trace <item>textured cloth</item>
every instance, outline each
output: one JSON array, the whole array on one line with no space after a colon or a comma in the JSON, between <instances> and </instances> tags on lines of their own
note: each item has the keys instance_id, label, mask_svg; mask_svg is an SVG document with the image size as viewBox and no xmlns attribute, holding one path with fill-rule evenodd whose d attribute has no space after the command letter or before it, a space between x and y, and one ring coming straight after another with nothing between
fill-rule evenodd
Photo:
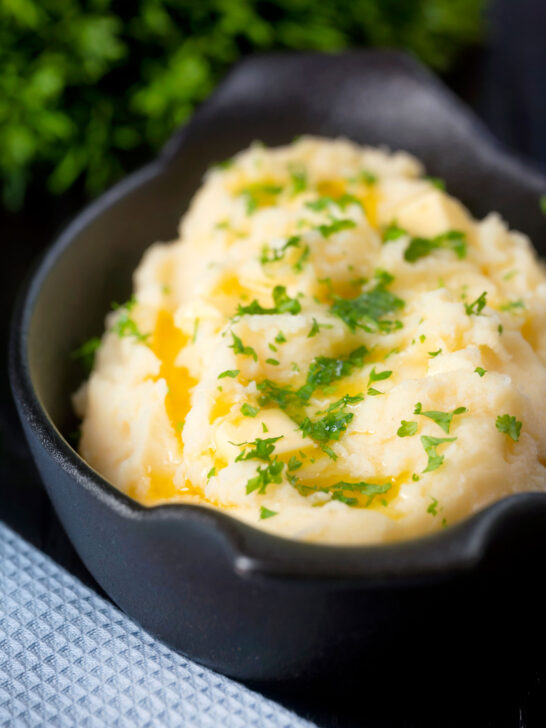
<instances>
[{"instance_id":1,"label":"textured cloth","mask_svg":"<svg viewBox=\"0 0 546 728\"><path fill-rule=\"evenodd\" d=\"M0 523L0 726L52 726L56 728L106 726L182 726L186 728L304 728L312 725L273 702L224 677L191 662L155 640L111 604L100 597Z\"/></svg>"}]
</instances>

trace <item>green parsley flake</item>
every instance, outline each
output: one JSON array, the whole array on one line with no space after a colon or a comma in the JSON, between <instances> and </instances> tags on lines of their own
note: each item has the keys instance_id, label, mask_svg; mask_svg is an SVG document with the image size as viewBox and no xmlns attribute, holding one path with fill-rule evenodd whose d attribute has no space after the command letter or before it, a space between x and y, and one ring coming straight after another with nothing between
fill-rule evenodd
<instances>
[{"instance_id":1,"label":"green parsley flake","mask_svg":"<svg viewBox=\"0 0 546 728\"><path fill-rule=\"evenodd\" d=\"M232 378L236 378L240 371L239 369L236 369L232 370L226 370L222 372L222 373L218 375L218 379L222 379L227 377Z\"/></svg>"},{"instance_id":2,"label":"green parsley flake","mask_svg":"<svg viewBox=\"0 0 546 728\"><path fill-rule=\"evenodd\" d=\"M312 326L308 334L307 333L307 338L311 338L318 334L321 328L326 328L330 329L333 328L333 324L328 324L318 323L315 318L312 319L313 323Z\"/></svg>"},{"instance_id":3,"label":"green parsley flake","mask_svg":"<svg viewBox=\"0 0 546 728\"><path fill-rule=\"evenodd\" d=\"M291 193L293 197L303 192L307 189L308 183L306 170L302 168L293 170L290 175L291 179L292 187Z\"/></svg>"},{"instance_id":4,"label":"green parsley flake","mask_svg":"<svg viewBox=\"0 0 546 728\"><path fill-rule=\"evenodd\" d=\"M282 481L282 471L284 467L284 462L275 459L274 461L265 466L258 466L257 471L257 475L249 480L246 485L246 491L247 495L257 490L259 494L264 494L266 491L267 485L274 483L280 484Z\"/></svg>"},{"instance_id":5,"label":"green parsley flake","mask_svg":"<svg viewBox=\"0 0 546 728\"><path fill-rule=\"evenodd\" d=\"M192 338L192 343L195 343L197 338L198 329L200 324L200 320L201 319L197 318L194 320L194 324Z\"/></svg>"},{"instance_id":6,"label":"green parsley flake","mask_svg":"<svg viewBox=\"0 0 546 728\"><path fill-rule=\"evenodd\" d=\"M251 417L255 417L258 413L259 411L260 410L247 403L244 403L241 407L241 412L244 416Z\"/></svg>"},{"instance_id":7,"label":"green parsley flake","mask_svg":"<svg viewBox=\"0 0 546 728\"><path fill-rule=\"evenodd\" d=\"M375 367L374 367L369 374L369 382L370 384L377 381L382 381L389 378L392 374L392 370L386 370L382 372L376 372Z\"/></svg>"},{"instance_id":8,"label":"green parsley flake","mask_svg":"<svg viewBox=\"0 0 546 728\"><path fill-rule=\"evenodd\" d=\"M478 375L481 377L483 377L486 372L487 374L487 370L479 366L475 368L474 372L479 374Z\"/></svg>"},{"instance_id":9,"label":"green parsley flake","mask_svg":"<svg viewBox=\"0 0 546 728\"><path fill-rule=\"evenodd\" d=\"M483 291L478 298L476 298L471 304L464 303L465 311L468 316L473 315L479 316L482 310L487 304L487 291Z\"/></svg>"},{"instance_id":10,"label":"green parsley flake","mask_svg":"<svg viewBox=\"0 0 546 728\"><path fill-rule=\"evenodd\" d=\"M391 489L392 483L378 484L368 483L364 481L353 482L340 481L329 486L319 487L296 485L299 491L303 495L309 495L315 492L323 492L329 494L332 500L336 500L341 502L348 506L353 507L358 505L358 499L355 495L362 495L368 497L363 507L369 507L373 501L376 495L383 495Z\"/></svg>"},{"instance_id":11,"label":"green parsley flake","mask_svg":"<svg viewBox=\"0 0 546 728\"><path fill-rule=\"evenodd\" d=\"M271 358L267 358L266 361L266 363L274 366L279 366L280 364L280 363L277 359Z\"/></svg>"},{"instance_id":12,"label":"green parsley flake","mask_svg":"<svg viewBox=\"0 0 546 728\"><path fill-rule=\"evenodd\" d=\"M436 177L429 176L424 178L427 181L434 187L440 190L445 191L446 187L446 184L444 180L440 178Z\"/></svg>"},{"instance_id":13,"label":"green parsley flake","mask_svg":"<svg viewBox=\"0 0 546 728\"><path fill-rule=\"evenodd\" d=\"M292 267L295 272L298 273L302 272L305 261L307 260L310 254L310 246L306 245L297 261L296 261Z\"/></svg>"},{"instance_id":14,"label":"green parsley flake","mask_svg":"<svg viewBox=\"0 0 546 728\"><path fill-rule=\"evenodd\" d=\"M252 442L230 443L243 448L235 460L236 462L254 459L262 460L265 462L271 462L271 455L275 449L275 443L283 437L282 435L280 436L264 439L258 438ZM247 453L246 448L252 448Z\"/></svg>"},{"instance_id":15,"label":"green parsley flake","mask_svg":"<svg viewBox=\"0 0 546 728\"><path fill-rule=\"evenodd\" d=\"M273 289L272 298L273 296L274 307L270 308L263 308L255 298L248 306L243 306L239 303L235 318L238 318L244 315L266 315L287 313L295 315L301 312L301 303L295 298L290 298L287 293L285 287L278 285Z\"/></svg>"},{"instance_id":16,"label":"green parsley flake","mask_svg":"<svg viewBox=\"0 0 546 728\"><path fill-rule=\"evenodd\" d=\"M112 309L120 312L118 317L111 330L116 333L120 338L129 337L135 338L138 342L143 343L149 338L150 334L144 334L140 332L136 323L130 316L131 311L137 303L136 299L133 295L126 303L120 305L116 303L112 303Z\"/></svg>"},{"instance_id":17,"label":"green parsley flake","mask_svg":"<svg viewBox=\"0 0 546 728\"><path fill-rule=\"evenodd\" d=\"M423 471L423 473L434 471L441 466L444 461L444 456L438 454L436 448L441 444L457 440L457 437L447 438L439 438L427 436L421 436L421 440L424 450L428 457L427 467Z\"/></svg>"},{"instance_id":18,"label":"green parsley flake","mask_svg":"<svg viewBox=\"0 0 546 728\"><path fill-rule=\"evenodd\" d=\"M435 250L442 249L448 249L453 251L460 260L466 256L467 248L466 236L464 232L455 230L451 230L431 238L413 237L404 253L404 258L407 262L414 263L419 259L427 256Z\"/></svg>"},{"instance_id":19,"label":"green parsley flake","mask_svg":"<svg viewBox=\"0 0 546 728\"><path fill-rule=\"evenodd\" d=\"M400 426L397 431L397 435L400 437L407 437L412 436L416 434L418 428L418 424L414 421L410 421L402 420Z\"/></svg>"},{"instance_id":20,"label":"green parsley flake","mask_svg":"<svg viewBox=\"0 0 546 728\"><path fill-rule=\"evenodd\" d=\"M519 439L522 426L522 422L517 420L516 417L508 414L499 415L496 420L496 427L500 432L509 436L512 440L517 442Z\"/></svg>"},{"instance_id":21,"label":"green parsley flake","mask_svg":"<svg viewBox=\"0 0 546 728\"><path fill-rule=\"evenodd\" d=\"M242 196L245 202L247 215L252 215L258 208L264 204L264 201L269 201L270 198L274 198L282 192L282 187L278 185L258 183L254 183L239 192L239 196Z\"/></svg>"},{"instance_id":22,"label":"green parsley flake","mask_svg":"<svg viewBox=\"0 0 546 728\"><path fill-rule=\"evenodd\" d=\"M261 506L260 509L260 520L267 519L273 517L278 514L278 512L271 510L270 510L263 506Z\"/></svg>"},{"instance_id":23,"label":"green parsley flake","mask_svg":"<svg viewBox=\"0 0 546 728\"><path fill-rule=\"evenodd\" d=\"M75 350L71 352L70 357L74 360L78 360L81 364L86 374L90 374L93 367L96 353L101 344L101 339L98 337L92 337Z\"/></svg>"},{"instance_id":24,"label":"green parsley flake","mask_svg":"<svg viewBox=\"0 0 546 728\"><path fill-rule=\"evenodd\" d=\"M295 247L299 247L301 240L301 236L291 236L280 248L271 248L268 246L264 246L260 259L261 264L265 264L277 262L283 259L290 248Z\"/></svg>"},{"instance_id":25,"label":"green parsley flake","mask_svg":"<svg viewBox=\"0 0 546 728\"><path fill-rule=\"evenodd\" d=\"M244 345L242 341L235 333L231 332L233 340L233 343L228 347L233 349L235 354L238 354L247 356L251 356L255 362L259 359L256 352L252 347Z\"/></svg>"},{"instance_id":26,"label":"green parsley flake","mask_svg":"<svg viewBox=\"0 0 546 728\"><path fill-rule=\"evenodd\" d=\"M343 320L353 333L358 328L370 333L387 332L400 328L402 324L398 321L386 320L382 317L404 307L404 302L399 298L387 290L384 282L380 281L373 289L364 292L355 298L349 299L335 296L331 308L331 312Z\"/></svg>"},{"instance_id":27,"label":"green parsley flake","mask_svg":"<svg viewBox=\"0 0 546 728\"><path fill-rule=\"evenodd\" d=\"M292 472L300 468L303 464L301 460L300 460L295 456L291 456L291 457L288 462L287 466L288 472Z\"/></svg>"},{"instance_id":28,"label":"green parsley flake","mask_svg":"<svg viewBox=\"0 0 546 728\"><path fill-rule=\"evenodd\" d=\"M439 349L435 351L429 352L428 353L431 358L435 358L436 357L442 352L442 348L439 348Z\"/></svg>"},{"instance_id":29,"label":"green parsley flake","mask_svg":"<svg viewBox=\"0 0 546 728\"><path fill-rule=\"evenodd\" d=\"M384 229L382 238L384 243L394 241L408 234L406 230L398 226L394 220Z\"/></svg>"},{"instance_id":30,"label":"green parsley flake","mask_svg":"<svg viewBox=\"0 0 546 728\"><path fill-rule=\"evenodd\" d=\"M216 468L213 466L209 471L207 474L207 480L216 475Z\"/></svg>"},{"instance_id":31,"label":"green parsley flake","mask_svg":"<svg viewBox=\"0 0 546 728\"><path fill-rule=\"evenodd\" d=\"M455 415L459 415L467 412L467 407L458 407L451 412L431 411L423 411L421 403L420 402L415 405L414 414L423 415L432 420L437 424L449 435L449 432L452 420Z\"/></svg>"},{"instance_id":32,"label":"green parsley flake","mask_svg":"<svg viewBox=\"0 0 546 728\"><path fill-rule=\"evenodd\" d=\"M283 332L282 331L278 331L280 332L275 336L275 340L278 344L285 343L286 343L287 340Z\"/></svg>"},{"instance_id":33,"label":"green parsley flake","mask_svg":"<svg viewBox=\"0 0 546 728\"><path fill-rule=\"evenodd\" d=\"M328 224L324 224L320 225L317 229L321 234L324 238L328 238L332 235L342 231L356 227L356 223L350 219L337 219Z\"/></svg>"},{"instance_id":34,"label":"green parsley flake","mask_svg":"<svg viewBox=\"0 0 546 728\"><path fill-rule=\"evenodd\" d=\"M338 440L349 424L354 416L354 412L334 411L328 413L323 417L315 422L311 421L309 417L305 417L299 428L301 430L304 437L309 437L320 443L326 443L332 440Z\"/></svg>"},{"instance_id":35,"label":"green parsley flake","mask_svg":"<svg viewBox=\"0 0 546 728\"><path fill-rule=\"evenodd\" d=\"M437 508L438 504L438 500L434 497L430 496L432 502L431 502L427 508L427 513L429 513L434 516L437 516L438 512Z\"/></svg>"},{"instance_id":36,"label":"green parsley flake","mask_svg":"<svg viewBox=\"0 0 546 728\"><path fill-rule=\"evenodd\" d=\"M526 308L523 300L519 299L520 300L510 301L500 306L500 310L504 312L508 312L513 313L517 310L521 310Z\"/></svg>"}]
</instances>

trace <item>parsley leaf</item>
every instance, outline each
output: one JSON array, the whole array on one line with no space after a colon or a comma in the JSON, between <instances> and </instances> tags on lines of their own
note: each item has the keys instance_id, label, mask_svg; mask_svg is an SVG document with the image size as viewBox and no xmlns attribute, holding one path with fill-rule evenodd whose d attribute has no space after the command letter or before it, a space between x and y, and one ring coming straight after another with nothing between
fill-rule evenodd
<instances>
[{"instance_id":1,"label":"parsley leaf","mask_svg":"<svg viewBox=\"0 0 546 728\"><path fill-rule=\"evenodd\" d=\"M349 229L356 227L356 223L352 220L348 219L335 219L329 224L322 224L317 228L323 237L327 238L334 234L344 230Z\"/></svg>"},{"instance_id":2,"label":"parsley leaf","mask_svg":"<svg viewBox=\"0 0 546 728\"><path fill-rule=\"evenodd\" d=\"M259 494L264 494L268 485L271 483L276 483L278 484L282 482L282 471L284 467L284 462L277 460L275 460L265 466L258 466L257 471L257 475L253 478L249 479L246 485L246 491L247 495L257 490Z\"/></svg>"},{"instance_id":3,"label":"parsley leaf","mask_svg":"<svg viewBox=\"0 0 546 728\"><path fill-rule=\"evenodd\" d=\"M452 442L456 440L456 437L448 438L439 438L427 436L421 436L421 440L424 450L428 457L427 467L423 471L423 473L434 471L441 466L444 461L444 456L438 454L436 448L440 445L447 442Z\"/></svg>"},{"instance_id":4,"label":"parsley leaf","mask_svg":"<svg viewBox=\"0 0 546 728\"><path fill-rule=\"evenodd\" d=\"M218 379L222 379L227 377L232 378L236 378L237 376L240 372L240 370L236 369L232 370L226 370L221 373L218 375Z\"/></svg>"},{"instance_id":5,"label":"parsley leaf","mask_svg":"<svg viewBox=\"0 0 546 728\"><path fill-rule=\"evenodd\" d=\"M130 316L131 311L137 303L136 299L133 295L126 303L120 305L116 303L112 303L112 309L121 311L111 330L116 333L120 338L129 337L133 337L139 342L143 343L149 338L150 334L144 334L140 332L136 323Z\"/></svg>"},{"instance_id":6,"label":"parsley leaf","mask_svg":"<svg viewBox=\"0 0 546 728\"><path fill-rule=\"evenodd\" d=\"M406 230L398 226L394 220L384 229L382 238L384 243L394 241L408 234Z\"/></svg>"},{"instance_id":7,"label":"parsley leaf","mask_svg":"<svg viewBox=\"0 0 546 728\"><path fill-rule=\"evenodd\" d=\"M438 500L430 495L432 501L427 508L427 513L429 513L435 517L438 513L437 508L438 504Z\"/></svg>"},{"instance_id":8,"label":"parsley leaf","mask_svg":"<svg viewBox=\"0 0 546 728\"><path fill-rule=\"evenodd\" d=\"M448 249L452 250L460 260L466 256L467 248L466 236L464 232L455 230L451 230L431 238L413 237L404 253L404 259L408 262L412 263L423 257L427 256L435 250L442 249Z\"/></svg>"},{"instance_id":9,"label":"parsley leaf","mask_svg":"<svg viewBox=\"0 0 546 728\"><path fill-rule=\"evenodd\" d=\"M75 350L71 352L70 357L75 360L79 360L86 374L90 374L94 365L95 355L101 344L101 339L98 337L92 337Z\"/></svg>"},{"instance_id":10,"label":"parsley leaf","mask_svg":"<svg viewBox=\"0 0 546 728\"><path fill-rule=\"evenodd\" d=\"M299 247L301 239L300 236L291 236L280 248L271 248L265 245L261 253L260 262L264 264L276 262L283 259L288 249L292 247Z\"/></svg>"},{"instance_id":11,"label":"parsley leaf","mask_svg":"<svg viewBox=\"0 0 546 728\"><path fill-rule=\"evenodd\" d=\"M263 183L255 183L240 191L238 195L242 196L246 204L246 211L247 215L251 215L260 207L275 203L276 196L282 192L282 187L278 185Z\"/></svg>"},{"instance_id":12,"label":"parsley leaf","mask_svg":"<svg viewBox=\"0 0 546 728\"><path fill-rule=\"evenodd\" d=\"M429 352L428 353L431 358L435 358L437 356L442 352L442 348L439 348L439 349L435 351Z\"/></svg>"},{"instance_id":13,"label":"parsley leaf","mask_svg":"<svg viewBox=\"0 0 546 728\"><path fill-rule=\"evenodd\" d=\"M374 367L369 374L369 383L380 381L387 379L392 375L392 371L388 370L381 372L376 372L375 367Z\"/></svg>"},{"instance_id":14,"label":"parsley leaf","mask_svg":"<svg viewBox=\"0 0 546 728\"><path fill-rule=\"evenodd\" d=\"M308 183L306 170L302 168L293 170L290 175L292 184L292 196L296 196L307 189Z\"/></svg>"},{"instance_id":15,"label":"parsley leaf","mask_svg":"<svg viewBox=\"0 0 546 728\"><path fill-rule=\"evenodd\" d=\"M307 338L313 337L319 333L321 328L329 328L329 329L333 328L333 324L328 324L318 323L314 317L312 318L313 323L311 328L307 336Z\"/></svg>"},{"instance_id":16,"label":"parsley leaf","mask_svg":"<svg viewBox=\"0 0 546 728\"><path fill-rule=\"evenodd\" d=\"M260 410L247 403L244 403L241 407L241 412L244 416L251 417L255 417L258 413L259 411Z\"/></svg>"},{"instance_id":17,"label":"parsley leaf","mask_svg":"<svg viewBox=\"0 0 546 728\"><path fill-rule=\"evenodd\" d=\"M450 429L451 423L454 416L462 414L467 411L467 407L458 407L451 412L431 411L423 411L422 408L421 403L417 403L414 410L414 414L420 414L432 420L437 424L448 434Z\"/></svg>"},{"instance_id":18,"label":"parsley leaf","mask_svg":"<svg viewBox=\"0 0 546 728\"><path fill-rule=\"evenodd\" d=\"M283 437L282 435L280 436L265 439L259 438L251 442L237 443L231 443L243 448L243 449L236 458L235 462L253 459L258 459L267 462L271 462L271 455L275 449L275 443ZM247 453L246 447L252 448Z\"/></svg>"},{"instance_id":19,"label":"parsley leaf","mask_svg":"<svg viewBox=\"0 0 546 728\"><path fill-rule=\"evenodd\" d=\"M389 331L402 327L400 322L384 320L383 317L403 307L405 302L387 290L383 282L379 282L373 289L364 292L355 298L348 299L335 296L331 309L332 313L342 319L353 332L358 328L371 333L382 331Z\"/></svg>"},{"instance_id":20,"label":"parsley leaf","mask_svg":"<svg viewBox=\"0 0 546 728\"><path fill-rule=\"evenodd\" d=\"M290 298L286 292L286 287L278 285L273 290L273 294L274 307L270 308L263 308L255 298L248 306L238 305L236 317L240 317L246 314L251 315L263 315L289 313L296 316L301 310L301 303L295 298Z\"/></svg>"},{"instance_id":21,"label":"parsley leaf","mask_svg":"<svg viewBox=\"0 0 546 728\"><path fill-rule=\"evenodd\" d=\"M417 431L418 427L417 422L411 421L402 420L400 426L397 431L397 435L400 437L406 437L415 435Z\"/></svg>"},{"instance_id":22,"label":"parsley leaf","mask_svg":"<svg viewBox=\"0 0 546 728\"><path fill-rule=\"evenodd\" d=\"M352 373L353 369L360 368L364 365L364 358L368 352L366 346L361 346L354 350L347 357L332 358L321 356L315 358L309 367L305 384L296 393L302 400L307 401L315 390L320 387L324 387Z\"/></svg>"},{"instance_id":23,"label":"parsley leaf","mask_svg":"<svg viewBox=\"0 0 546 728\"><path fill-rule=\"evenodd\" d=\"M488 371L483 368L478 366L478 367L475 368L474 372L479 374L480 378L481 377L485 376L483 375Z\"/></svg>"},{"instance_id":24,"label":"parsley leaf","mask_svg":"<svg viewBox=\"0 0 546 728\"><path fill-rule=\"evenodd\" d=\"M311 421L309 417L305 417L299 428L301 430L304 437L309 437L318 442L325 443L331 440L339 440L340 436L346 429L348 425L354 416L354 413L331 411L323 417L315 422Z\"/></svg>"},{"instance_id":25,"label":"parsley leaf","mask_svg":"<svg viewBox=\"0 0 546 728\"><path fill-rule=\"evenodd\" d=\"M233 343L228 347L233 349L235 354L238 354L250 356L254 359L255 363L258 359L256 351L252 347L244 345L241 339L237 337L235 333L231 332L233 340Z\"/></svg>"},{"instance_id":26,"label":"parsley leaf","mask_svg":"<svg viewBox=\"0 0 546 728\"><path fill-rule=\"evenodd\" d=\"M517 420L516 417L508 414L499 415L496 420L496 427L500 432L509 436L512 440L518 442L522 426L522 422Z\"/></svg>"},{"instance_id":27,"label":"parsley leaf","mask_svg":"<svg viewBox=\"0 0 546 728\"><path fill-rule=\"evenodd\" d=\"M368 483L364 481L354 482L340 481L329 486L322 487L302 486L303 485L296 486L302 495L309 495L313 492L322 492L330 494L332 499L342 502L346 505L353 507L358 505L359 501L355 495L362 495L368 497L363 507L368 507L372 502L375 496L387 493L392 486L391 483L379 484Z\"/></svg>"},{"instance_id":28,"label":"parsley leaf","mask_svg":"<svg viewBox=\"0 0 546 728\"><path fill-rule=\"evenodd\" d=\"M465 303L465 311L468 316L473 315L480 315L482 310L486 306L487 302L486 298L487 296L487 291L483 291L478 298L469 304Z\"/></svg>"},{"instance_id":29,"label":"parsley leaf","mask_svg":"<svg viewBox=\"0 0 546 728\"><path fill-rule=\"evenodd\" d=\"M261 506L260 509L260 520L267 519L272 517L278 514L278 512L265 508L267 507Z\"/></svg>"},{"instance_id":30,"label":"parsley leaf","mask_svg":"<svg viewBox=\"0 0 546 728\"><path fill-rule=\"evenodd\" d=\"M520 300L510 301L500 306L500 310L504 312L513 312L518 309L525 309L525 305L522 299L518 299Z\"/></svg>"},{"instance_id":31,"label":"parsley leaf","mask_svg":"<svg viewBox=\"0 0 546 728\"><path fill-rule=\"evenodd\" d=\"M214 465L209 471L207 474L207 480L216 475L216 469Z\"/></svg>"}]
</instances>

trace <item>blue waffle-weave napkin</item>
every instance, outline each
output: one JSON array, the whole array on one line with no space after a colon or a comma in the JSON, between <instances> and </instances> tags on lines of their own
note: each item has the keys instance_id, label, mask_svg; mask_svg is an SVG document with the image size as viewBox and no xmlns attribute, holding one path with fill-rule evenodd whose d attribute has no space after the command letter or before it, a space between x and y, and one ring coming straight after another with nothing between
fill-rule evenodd
<instances>
[{"instance_id":1,"label":"blue waffle-weave napkin","mask_svg":"<svg viewBox=\"0 0 546 728\"><path fill-rule=\"evenodd\" d=\"M312 724L298 717L286 709L233 681L191 662L155 640L115 607L100 597L0 522L0 726L44 726L88 728L104 726L211 728L312 728Z\"/></svg>"}]
</instances>

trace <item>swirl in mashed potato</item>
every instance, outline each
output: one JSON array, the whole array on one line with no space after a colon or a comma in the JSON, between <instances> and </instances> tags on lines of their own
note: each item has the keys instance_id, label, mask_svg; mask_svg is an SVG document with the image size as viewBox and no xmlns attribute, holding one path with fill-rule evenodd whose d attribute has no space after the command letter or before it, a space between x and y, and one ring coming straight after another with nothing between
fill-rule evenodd
<instances>
[{"instance_id":1,"label":"swirl in mashed potato","mask_svg":"<svg viewBox=\"0 0 546 728\"><path fill-rule=\"evenodd\" d=\"M257 144L209 172L181 225L179 240L151 245L134 276L134 298L110 313L91 375L73 399L83 421L80 453L95 469L125 493L146 505L173 502L205 504L279 535L312 541L363 544L397 540L441 529L511 493L546 490L546 277L526 236L509 230L496 213L478 222L434 180L422 176L421 165L408 154L361 147L347 141L306 137L288 146L269 150Z\"/></svg>"}]
</instances>

